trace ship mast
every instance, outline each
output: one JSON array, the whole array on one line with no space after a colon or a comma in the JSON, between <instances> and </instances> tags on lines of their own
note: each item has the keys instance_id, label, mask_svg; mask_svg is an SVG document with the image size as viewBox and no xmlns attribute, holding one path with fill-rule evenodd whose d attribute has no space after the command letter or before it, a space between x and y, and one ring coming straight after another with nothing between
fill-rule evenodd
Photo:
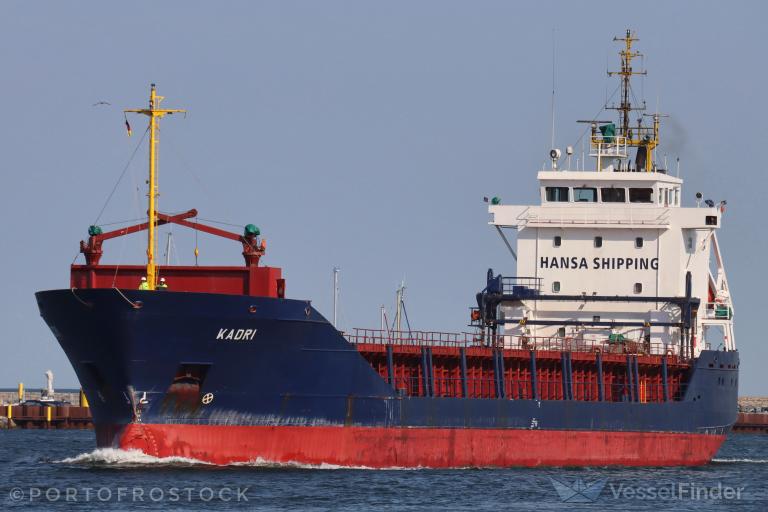
<instances>
[{"instance_id":1,"label":"ship mast","mask_svg":"<svg viewBox=\"0 0 768 512\"><path fill-rule=\"evenodd\" d=\"M636 147L638 153L636 159L637 170L649 172L654 171L653 150L659 145L659 121L661 116L657 113L653 114L653 126L643 126L642 116L638 117L637 124L634 130L630 127L630 116L633 111L643 111L647 108L644 100L634 107L631 101L632 94L631 83L631 77L635 75L647 75L647 70L635 70L632 65L632 60L643 55L639 52L632 50L632 44L639 40L628 29L624 37L614 37L614 41L624 42L624 48L620 51L621 69L617 71L609 71L607 75L612 76L619 75L621 82L621 99L618 105L606 105L607 109L617 110L619 114L618 136L624 138L627 146Z\"/></svg>"},{"instance_id":2,"label":"ship mast","mask_svg":"<svg viewBox=\"0 0 768 512\"><path fill-rule=\"evenodd\" d=\"M165 97L156 94L156 87L154 82L151 86L149 108L145 109L126 109L125 113L139 113L149 117L149 168L148 191L148 220L147 269L146 274L149 290L156 290L157 273L155 261L155 256L157 244L156 236L157 220L156 202L158 194L157 179L157 146L159 142L159 120L166 115L177 113L186 113L186 110L172 109L160 109L160 104Z\"/></svg>"},{"instance_id":3,"label":"ship mast","mask_svg":"<svg viewBox=\"0 0 768 512\"><path fill-rule=\"evenodd\" d=\"M645 104L644 99L642 106L633 107L630 100L631 91L630 80L633 75L646 75L647 71L643 70L639 71L634 71L632 67L632 60L643 55L640 52L632 51L632 43L639 40L628 29L624 38L614 37L614 41L621 41L625 43L625 48L619 52L621 60L621 71L608 71L609 76L619 75L621 78L621 103L617 106L607 107L619 111L620 117L620 135L632 139L632 134L629 125L631 112L645 110Z\"/></svg>"}]
</instances>

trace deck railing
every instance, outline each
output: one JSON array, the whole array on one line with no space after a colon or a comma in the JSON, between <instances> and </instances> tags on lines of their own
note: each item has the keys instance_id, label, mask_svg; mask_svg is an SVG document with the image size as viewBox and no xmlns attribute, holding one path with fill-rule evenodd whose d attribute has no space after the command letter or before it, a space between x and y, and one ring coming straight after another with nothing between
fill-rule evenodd
<instances>
[{"instance_id":1,"label":"deck railing","mask_svg":"<svg viewBox=\"0 0 768 512\"><path fill-rule=\"evenodd\" d=\"M566 206L557 206L549 204L543 206L529 207L516 218L520 225L576 225L580 224L597 225L632 225L665 226L670 224L670 209L652 203L642 204L628 204L621 207L611 207L605 204L587 203L576 203Z\"/></svg>"},{"instance_id":2,"label":"deck railing","mask_svg":"<svg viewBox=\"0 0 768 512\"><path fill-rule=\"evenodd\" d=\"M447 347L464 348L474 346L483 346L482 338L477 334L463 332L459 333L453 333L433 331L395 331L355 328L352 333L344 333L349 343L360 344L393 345L423 347Z\"/></svg>"},{"instance_id":3,"label":"deck railing","mask_svg":"<svg viewBox=\"0 0 768 512\"><path fill-rule=\"evenodd\" d=\"M628 154L628 139L623 136L612 136L608 137L600 136L592 136L590 140L590 151L589 155L593 157L610 158L627 158Z\"/></svg>"},{"instance_id":4,"label":"deck railing","mask_svg":"<svg viewBox=\"0 0 768 512\"><path fill-rule=\"evenodd\" d=\"M707 319L724 320L732 320L733 312L731 303L729 302L707 302L705 308L705 316Z\"/></svg>"},{"instance_id":5,"label":"deck railing","mask_svg":"<svg viewBox=\"0 0 768 512\"><path fill-rule=\"evenodd\" d=\"M613 354L667 355L679 355L679 346L656 341L616 338L588 339L577 337L556 337L512 336L498 336L501 340L497 346L510 349L543 350L574 352L599 352Z\"/></svg>"},{"instance_id":6,"label":"deck railing","mask_svg":"<svg viewBox=\"0 0 768 512\"><path fill-rule=\"evenodd\" d=\"M430 331L391 331L376 329L361 329L355 328L352 333L343 333L347 340L354 344L390 345L420 347L445 347L462 348L483 347L543 351L584 352L616 354L658 355L680 356L679 345L666 344L656 341L625 339L618 337L611 339L587 339L576 337L545 337L498 335L493 337L475 333L454 333Z\"/></svg>"},{"instance_id":7,"label":"deck railing","mask_svg":"<svg viewBox=\"0 0 768 512\"><path fill-rule=\"evenodd\" d=\"M534 296L541 292L542 278L536 277L502 277L502 292L505 294L514 294L522 297L529 296Z\"/></svg>"}]
</instances>

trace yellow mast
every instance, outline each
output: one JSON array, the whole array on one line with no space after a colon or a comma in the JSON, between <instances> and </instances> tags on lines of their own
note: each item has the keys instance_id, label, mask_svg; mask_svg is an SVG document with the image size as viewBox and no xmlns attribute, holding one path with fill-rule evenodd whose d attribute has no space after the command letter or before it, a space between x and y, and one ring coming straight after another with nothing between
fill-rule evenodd
<instances>
[{"instance_id":1,"label":"yellow mast","mask_svg":"<svg viewBox=\"0 0 768 512\"><path fill-rule=\"evenodd\" d=\"M152 83L148 109L126 109L125 113L139 113L149 117L149 156L148 205L148 233L147 256L147 275L148 289L152 290L156 289L157 272L155 263L157 215L156 208L156 200L158 195L157 178L157 146L159 142L159 120L166 115L177 113L185 113L185 110L171 109L160 109L159 107L164 97L156 94L156 85Z\"/></svg>"}]
</instances>

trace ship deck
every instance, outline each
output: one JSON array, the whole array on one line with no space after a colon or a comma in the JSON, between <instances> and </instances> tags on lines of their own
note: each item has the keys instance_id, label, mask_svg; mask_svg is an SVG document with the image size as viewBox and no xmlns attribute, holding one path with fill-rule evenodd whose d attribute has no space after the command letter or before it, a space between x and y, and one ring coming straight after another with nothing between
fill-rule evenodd
<instances>
[{"instance_id":1,"label":"ship deck","mask_svg":"<svg viewBox=\"0 0 768 512\"><path fill-rule=\"evenodd\" d=\"M626 341L620 342L583 340L557 337L545 338L500 336L490 339L471 333L451 333L416 331L397 332L365 329L357 329L345 335L378 374L402 396L415 397L490 398L597 401L655 403L667 401L682 400L692 362L659 343Z\"/></svg>"}]
</instances>

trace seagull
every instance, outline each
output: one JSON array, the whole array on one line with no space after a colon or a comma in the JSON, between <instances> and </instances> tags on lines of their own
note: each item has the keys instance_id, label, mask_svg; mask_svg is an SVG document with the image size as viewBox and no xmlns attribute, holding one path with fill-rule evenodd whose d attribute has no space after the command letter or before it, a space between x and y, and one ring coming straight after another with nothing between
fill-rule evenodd
<instances>
[{"instance_id":1,"label":"seagull","mask_svg":"<svg viewBox=\"0 0 768 512\"><path fill-rule=\"evenodd\" d=\"M106 101L100 101L98 102L93 104L92 106L96 106L105 105L111 106L111 103L110 103Z\"/></svg>"}]
</instances>

